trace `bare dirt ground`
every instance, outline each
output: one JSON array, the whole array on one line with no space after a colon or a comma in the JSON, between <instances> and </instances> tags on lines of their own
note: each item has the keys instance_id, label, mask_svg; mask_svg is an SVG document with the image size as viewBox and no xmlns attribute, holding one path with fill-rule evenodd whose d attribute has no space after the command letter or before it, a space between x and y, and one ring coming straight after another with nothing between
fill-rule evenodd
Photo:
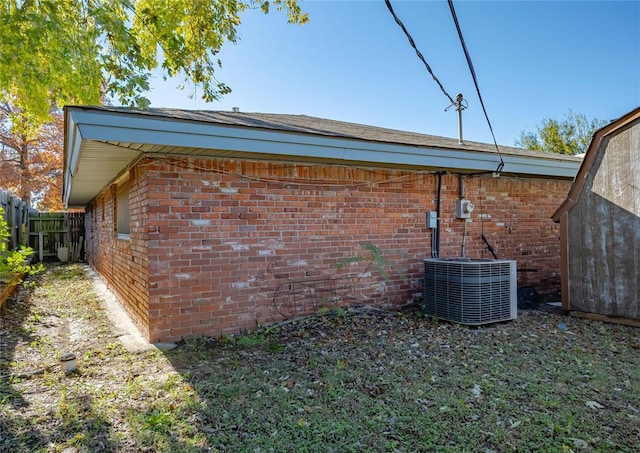
<instances>
[{"instance_id":1,"label":"bare dirt ground","mask_svg":"<svg viewBox=\"0 0 640 453\"><path fill-rule=\"evenodd\" d=\"M633 328L535 311L521 311L516 321L474 329L421 317L417 314L367 309L335 309L321 315L272 326L239 337L196 338L181 342L176 350L130 353L123 347L90 282L78 265L49 266L34 288L21 290L0 312L0 452L59 451L70 452L143 451L275 451L380 451L517 452L640 451L640 332ZM71 373L62 372L58 359L68 351L77 354L77 370Z\"/></svg>"}]
</instances>

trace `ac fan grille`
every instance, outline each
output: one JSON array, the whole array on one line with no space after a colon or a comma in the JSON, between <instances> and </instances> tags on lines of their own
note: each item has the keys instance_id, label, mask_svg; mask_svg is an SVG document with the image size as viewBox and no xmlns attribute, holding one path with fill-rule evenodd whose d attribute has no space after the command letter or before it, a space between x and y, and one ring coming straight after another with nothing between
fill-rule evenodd
<instances>
[{"instance_id":1,"label":"ac fan grille","mask_svg":"<svg viewBox=\"0 0 640 453\"><path fill-rule=\"evenodd\" d=\"M424 309L426 314L440 319L472 325L477 325L514 319L517 315L516 288L516 262L507 260L462 260L428 259L425 262L424 292Z\"/></svg>"}]
</instances>

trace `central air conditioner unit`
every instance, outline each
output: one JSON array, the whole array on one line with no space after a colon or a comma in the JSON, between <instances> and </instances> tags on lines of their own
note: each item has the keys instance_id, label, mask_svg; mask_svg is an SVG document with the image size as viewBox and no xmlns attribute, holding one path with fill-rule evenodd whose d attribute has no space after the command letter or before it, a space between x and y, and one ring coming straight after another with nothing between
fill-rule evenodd
<instances>
[{"instance_id":1,"label":"central air conditioner unit","mask_svg":"<svg viewBox=\"0 0 640 453\"><path fill-rule=\"evenodd\" d=\"M517 273L516 260L491 260L457 258L453 259L424 259L425 271L423 297L423 307L426 315L441 319L468 325L478 325L512 320L517 317Z\"/></svg>"}]
</instances>

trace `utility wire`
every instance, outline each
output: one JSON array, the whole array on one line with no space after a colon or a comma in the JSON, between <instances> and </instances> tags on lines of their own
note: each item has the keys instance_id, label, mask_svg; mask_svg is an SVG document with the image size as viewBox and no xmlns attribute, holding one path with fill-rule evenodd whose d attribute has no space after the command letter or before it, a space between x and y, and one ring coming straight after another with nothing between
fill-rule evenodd
<instances>
[{"instance_id":1,"label":"utility wire","mask_svg":"<svg viewBox=\"0 0 640 453\"><path fill-rule=\"evenodd\" d=\"M395 13L391 4L389 0L385 0L385 3L389 11L408 39L409 42L415 51L418 57L424 64L427 70L439 87L446 97L450 100L451 104L455 104L454 100L447 92L437 77L436 77L431 68L422 54L418 49L412 37L402 22Z\"/></svg>"},{"instance_id":2,"label":"utility wire","mask_svg":"<svg viewBox=\"0 0 640 453\"><path fill-rule=\"evenodd\" d=\"M478 84L476 75L471 58L464 40L460 25L459 24L452 0L448 0L448 3L459 37L474 83L478 97L492 136L494 144L500 159L500 163L496 171L500 172L504 166L504 162L498 146L492 126L486 109L483 100Z\"/></svg>"},{"instance_id":3,"label":"utility wire","mask_svg":"<svg viewBox=\"0 0 640 453\"><path fill-rule=\"evenodd\" d=\"M312 182L300 182L292 178L273 178L250 175L246 173L241 173L228 171L218 168L210 168L205 166L201 166L190 162L189 156L179 156L187 159L187 162L177 158L154 155L151 153L147 153L140 156L136 161L136 163L146 157L150 159L146 166L152 165L155 162L160 162L186 169L232 176L242 179L260 182L290 185L300 187L310 185L324 187L356 187L366 187L381 184L392 184L401 180L405 183L413 182L422 178L428 173L423 171L416 172L412 172L378 181L360 182L348 184L344 184ZM359 167L355 167L361 170L366 170Z\"/></svg>"}]
</instances>

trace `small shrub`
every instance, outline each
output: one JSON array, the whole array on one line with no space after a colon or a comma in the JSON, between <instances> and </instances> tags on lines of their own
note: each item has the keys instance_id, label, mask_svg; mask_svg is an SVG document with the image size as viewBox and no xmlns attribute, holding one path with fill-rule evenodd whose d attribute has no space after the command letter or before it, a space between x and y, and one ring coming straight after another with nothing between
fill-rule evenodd
<instances>
[{"instance_id":1,"label":"small shrub","mask_svg":"<svg viewBox=\"0 0 640 453\"><path fill-rule=\"evenodd\" d=\"M9 224L4 220L4 211L0 206L0 281L9 279L12 283L24 275L33 275L45 270L41 263L32 266L29 262L30 258L33 254L33 250L28 247L22 246L17 250L8 250L7 241L10 236Z\"/></svg>"}]
</instances>

